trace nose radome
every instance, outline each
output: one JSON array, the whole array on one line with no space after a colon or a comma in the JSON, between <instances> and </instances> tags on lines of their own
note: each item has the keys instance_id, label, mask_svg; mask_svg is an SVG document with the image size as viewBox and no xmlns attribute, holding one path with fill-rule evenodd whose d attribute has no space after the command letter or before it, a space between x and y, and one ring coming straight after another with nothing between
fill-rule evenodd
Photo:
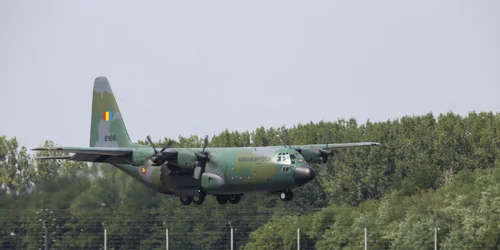
<instances>
[{"instance_id":1,"label":"nose radome","mask_svg":"<svg viewBox=\"0 0 500 250\"><path fill-rule=\"evenodd\" d=\"M296 167L293 174L294 182L295 182L297 186L301 186L314 179L315 178L315 174L313 170L307 167Z\"/></svg>"}]
</instances>

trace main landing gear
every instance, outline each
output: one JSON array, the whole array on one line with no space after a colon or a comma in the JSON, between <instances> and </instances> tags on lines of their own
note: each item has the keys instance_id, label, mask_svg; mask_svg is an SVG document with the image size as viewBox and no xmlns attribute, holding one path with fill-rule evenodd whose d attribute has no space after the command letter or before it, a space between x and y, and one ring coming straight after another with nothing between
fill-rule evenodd
<instances>
[{"instance_id":1,"label":"main landing gear","mask_svg":"<svg viewBox=\"0 0 500 250\"><path fill-rule=\"evenodd\" d=\"M195 204L199 205L203 204L204 200L205 200L206 194L200 190L198 193L200 194L197 196L189 197L185 196L181 196L180 199L181 203L184 205L188 205L192 202Z\"/></svg>"},{"instance_id":2,"label":"main landing gear","mask_svg":"<svg viewBox=\"0 0 500 250\"><path fill-rule=\"evenodd\" d=\"M241 198L241 194L233 194L231 195L215 195L217 202L222 205L223 204L227 204L228 202L232 204L238 204ZM181 195L180 200L183 205L188 205L192 203L199 205L200 205L204 202L206 195L202 192L200 192L198 196L190 197L182 196Z\"/></svg>"},{"instance_id":3,"label":"main landing gear","mask_svg":"<svg viewBox=\"0 0 500 250\"><path fill-rule=\"evenodd\" d=\"M239 194L234 194L232 195L216 195L216 199L218 203L222 205L227 203L228 201L232 204L236 204L240 201L241 197L241 195Z\"/></svg>"},{"instance_id":4,"label":"main landing gear","mask_svg":"<svg viewBox=\"0 0 500 250\"><path fill-rule=\"evenodd\" d=\"M192 197L181 196L180 199L182 204L185 205L189 205L192 201L193 200Z\"/></svg>"},{"instance_id":5,"label":"main landing gear","mask_svg":"<svg viewBox=\"0 0 500 250\"><path fill-rule=\"evenodd\" d=\"M293 192L292 192L289 190L283 190L285 191L281 191L278 193L281 200L284 201L291 201L293 198Z\"/></svg>"}]
</instances>

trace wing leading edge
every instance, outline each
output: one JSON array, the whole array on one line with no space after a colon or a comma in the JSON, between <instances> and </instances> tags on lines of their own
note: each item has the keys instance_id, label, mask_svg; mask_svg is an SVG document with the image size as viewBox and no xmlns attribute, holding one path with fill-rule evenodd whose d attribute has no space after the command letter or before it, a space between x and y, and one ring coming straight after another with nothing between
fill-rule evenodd
<instances>
[{"instance_id":1,"label":"wing leading edge","mask_svg":"<svg viewBox=\"0 0 500 250\"><path fill-rule=\"evenodd\" d=\"M364 147L377 146L381 146L381 144L377 142L359 142L355 143L340 143L322 144L318 144L300 145L296 145L290 146L293 148L297 150L298 149L302 149L306 147L317 148L317 149L328 150L340 149L349 148Z\"/></svg>"},{"instance_id":2,"label":"wing leading edge","mask_svg":"<svg viewBox=\"0 0 500 250\"><path fill-rule=\"evenodd\" d=\"M37 159L44 160L56 159L60 159L78 161L96 162L111 163L128 164L132 164L132 158L133 150L125 148L104 148L94 147L90 148L80 147L41 147L32 149L32 150L37 151L59 152L68 153L73 153L73 156L51 156L37 157Z\"/></svg>"}]
</instances>

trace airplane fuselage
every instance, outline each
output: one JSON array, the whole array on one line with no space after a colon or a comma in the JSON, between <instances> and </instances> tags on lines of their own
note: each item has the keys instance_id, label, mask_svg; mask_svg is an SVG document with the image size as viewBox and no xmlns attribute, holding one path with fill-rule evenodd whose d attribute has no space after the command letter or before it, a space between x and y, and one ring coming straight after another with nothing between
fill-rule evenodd
<instances>
[{"instance_id":1,"label":"airplane fuselage","mask_svg":"<svg viewBox=\"0 0 500 250\"><path fill-rule=\"evenodd\" d=\"M37 157L41 160L65 160L102 163L110 163L157 192L179 196L182 204L187 205L192 202L199 205L203 203L206 195L214 195L220 204L232 203L237 204L244 193L255 192L277 192L283 201L290 201L293 197L293 190L314 179L315 173L308 165L306 160L310 163L322 163L320 175L326 173L326 163L328 156L334 155L332 150L357 147L376 146L381 144L374 142L296 145L277 147L250 147L216 148L208 147L208 134L204 139L202 148L170 148L168 143L160 149L156 148L148 135L147 139L149 146L139 144L132 142L128 133L122 116L107 77L97 77L94 82L91 111L89 147L43 147L32 149L39 151L50 151L74 154L70 156L48 156Z\"/></svg>"},{"instance_id":2,"label":"airplane fuselage","mask_svg":"<svg viewBox=\"0 0 500 250\"><path fill-rule=\"evenodd\" d=\"M127 164L114 164L121 169L157 192L179 196L197 196L201 186L206 195L225 195L255 192L270 192L295 189L314 179L314 171L310 169L302 155L290 148L280 147L250 147L246 148L219 148L206 151L210 154L211 160L207 165L201 181L193 178L191 167L183 162L169 162L163 166L135 166Z\"/></svg>"}]
</instances>

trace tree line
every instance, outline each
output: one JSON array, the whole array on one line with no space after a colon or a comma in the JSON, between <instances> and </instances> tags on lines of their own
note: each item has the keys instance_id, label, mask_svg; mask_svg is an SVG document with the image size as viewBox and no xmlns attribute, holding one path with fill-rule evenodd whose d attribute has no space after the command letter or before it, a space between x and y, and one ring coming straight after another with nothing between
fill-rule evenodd
<instances>
[{"instance_id":1,"label":"tree line","mask_svg":"<svg viewBox=\"0 0 500 250\"><path fill-rule=\"evenodd\" d=\"M500 148L500 114L491 112L470 112L466 117L450 112L437 115L407 116L398 119L360 124L353 118L302 124L291 127L265 128L242 132L226 130L211 137L208 147L262 146L283 145L283 133L288 133L289 144L304 144L341 142L374 141L382 143L381 147L342 150L340 156L328 161L328 175L317 177L314 181L295 191L294 200L288 203L280 201L276 195L245 195L239 205L221 206L213 199L207 199L202 206L182 206L178 198L156 193L110 165L59 161L34 161L33 157L47 155L45 151L30 155L25 147L18 145L17 139L0 136L0 249L42 249L45 220L51 249L103 249L103 228L107 227L108 249L163 249L165 242L165 227L169 227L170 249L228 249L230 243L229 220L234 228L234 244L236 249L257 249L296 248L296 227L301 228L301 249L359 249L364 246L363 229L367 226L369 249L432 249L434 228L438 228L438 247L449 249L487 249L500 247L500 163L498 159ZM201 147L203 138L194 135L175 139L172 147ZM46 141L42 146L56 146L56 142ZM155 144L161 145L171 138L163 138ZM313 165L317 173L320 166Z\"/></svg>"}]
</instances>

